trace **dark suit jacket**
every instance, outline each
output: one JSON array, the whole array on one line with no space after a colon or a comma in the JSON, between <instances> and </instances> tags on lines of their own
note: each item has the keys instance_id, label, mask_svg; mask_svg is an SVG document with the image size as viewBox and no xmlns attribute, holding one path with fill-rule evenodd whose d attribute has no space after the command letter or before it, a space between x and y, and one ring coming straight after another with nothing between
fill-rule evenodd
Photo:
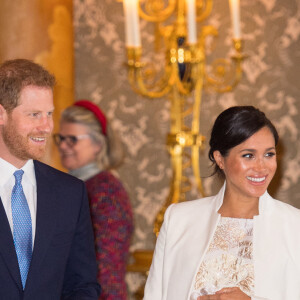
<instances>
[{"instance_id":1,"label":"dark suit jacket","mask_svg":"<svg viewBox=\"0 0 300 300\"><path fill-rule=\"evenodd\" d=\"M4 208L0 200L0 299L7 300L27 300L92 299L97 300L100 288L96 280L97 269L95 255L93 236L87 197L84 182L39 162L35 160L34 164L37 183L37 199L36 232L32 259L24 292L22 288L21 279L12 234Z\"/></svg>"}]
</instances>

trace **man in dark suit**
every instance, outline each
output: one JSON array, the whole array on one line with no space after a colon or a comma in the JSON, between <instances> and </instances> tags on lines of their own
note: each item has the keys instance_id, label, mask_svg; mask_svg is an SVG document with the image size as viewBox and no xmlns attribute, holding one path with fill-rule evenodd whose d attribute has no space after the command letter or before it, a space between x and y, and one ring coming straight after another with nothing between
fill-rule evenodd
<instances>
[{"instance_id":1,"label":"man in dark suit","mask_svg":"<svg viewBox=\"0 0 300 300\"><path fill-rule=\"evenodd\" d=\"M40 66L30 61L21 59L4 62L0 67L0 226L0 299L45 300L74 299L87 300L98 299L100 289L96 279L97 269L94 248L93 235L85 187L83 182L69 175L52 168L38 161L44 154L47 140L51 135L53 127L53 87L55 83L54 77Z\"/></svg>"}]
</instances>

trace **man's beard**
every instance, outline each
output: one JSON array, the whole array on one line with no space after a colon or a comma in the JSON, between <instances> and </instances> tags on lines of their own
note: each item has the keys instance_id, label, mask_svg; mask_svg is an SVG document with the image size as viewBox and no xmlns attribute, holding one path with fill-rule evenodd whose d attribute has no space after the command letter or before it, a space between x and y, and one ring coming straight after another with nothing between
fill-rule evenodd
<instances>
[{"instance_id":1,"label":"man's beard","mask_svg":"<svg viewBox=\"0 0 300 300\"><path fill-rule=\"evenodd\" d=\"M8 121L7 125L2 127L2 136L3 140L7 147L10 153L14 156L22 160L37 159L42 158L45 153L46 149L45 145L33 145L29 140L29 136L33 137L38 135L36 134L31 134L26 137L19 134L17 129L12 121ZM44 133L37 136L45 137L49 135Z\"/></svg>"}]
</instances>

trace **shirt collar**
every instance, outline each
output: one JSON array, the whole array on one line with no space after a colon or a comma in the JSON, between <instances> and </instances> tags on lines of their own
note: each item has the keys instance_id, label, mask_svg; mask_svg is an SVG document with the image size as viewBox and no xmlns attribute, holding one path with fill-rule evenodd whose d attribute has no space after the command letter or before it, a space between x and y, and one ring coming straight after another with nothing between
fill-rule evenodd
<instances>
[{"instance_id":1,"label":"shirt collar","mask_svg":"<svg viewBox=\"0 0 300 300\"><path fill-rule=\"evenodd\" d=\"M30 181L32 184L32 185L36 186L36 178L35 173L34 164L32 159L31 159L26 162L26 163L22 168L23 171L26 176Z\"/></svg>"},{"instance_id":2,"label":"shirt collar","mask_svg":"<svg viewBox=\"0 0 300 300\"><path fill-rule=\"evenodd\" d=\"M11 164L0 157L0 185L2 186L6 184L16 170L18 170L16 167ZM26 162L26 164L21 168L24 172L24 175L29 179L32 184L32 185L36 186L36 180L34 168L33 160L31 159Z\"/></svg>"}]
</instances>

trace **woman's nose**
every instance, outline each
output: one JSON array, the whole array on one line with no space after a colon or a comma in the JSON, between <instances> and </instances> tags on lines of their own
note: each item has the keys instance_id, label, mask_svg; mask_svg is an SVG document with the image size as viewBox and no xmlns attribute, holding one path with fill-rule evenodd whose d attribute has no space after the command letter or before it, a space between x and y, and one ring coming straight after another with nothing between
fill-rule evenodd
<instances>
[{"instance_id":1,"label":"woman's nose","mask_svg":"<svg viewBox=\"0 0 300 300\"><path fill-rule=\"evenodd\" d=\"M264 170L265 170L266 167L265 162L263 158L259 158L261 159L257 159L255 162L255 170L259 171Z\"/></svg>"}]
</instances>

